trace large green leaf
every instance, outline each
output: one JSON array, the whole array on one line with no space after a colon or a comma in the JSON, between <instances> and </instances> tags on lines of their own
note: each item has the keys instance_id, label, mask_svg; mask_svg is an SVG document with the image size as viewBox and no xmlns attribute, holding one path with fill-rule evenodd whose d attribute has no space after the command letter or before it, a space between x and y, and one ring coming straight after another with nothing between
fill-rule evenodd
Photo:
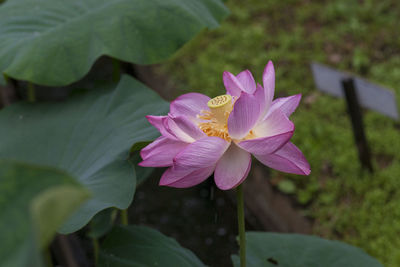
<instances>
[{"instance_id":1,"label":"large green leaf","mask_svg":"<svg viewBox=\"0 0 400 267\"><path fill-rule=\"evenodd\" d=\"M277 266L288 267L346 267L358 267L362 266L375 267L383 267L378 261L370 256L360 249L342 242L323 239L315 236L296 234L287 234L256 232L246 232L247 244L247 266L252 267L273 267ZM235 267L240 266L240 261L238 255L233 255L232 259Z\"/></svg>"},{"instance_id":2,"label":"large green leaf","mask_svg":"<svg viewBox=\"0 0 400 267\"><path fill-rule=\"evenodd\" d=\"M115 90L111 91L101 91L92 92L84 96L76 96L63 103L56 103L30 104L26 103L11 105L0 112L0 146L0 158L10 158L43 165L54 166L66 171L76 178L92 192L93 197L72 216L60 231L64 233L74 232L83 226L99 211L109 207L127 208L132 200L135 189L135 174L133 166L128 160L130 146L135 143L154 139L158 133L145 119L145 115L166 113L169 105L155 93L134 79L125 75Z\"/></svg>"},{"instance_id":3,"label":"large green leaf","mask_svg":"<svg viewBox=\"0 0 400 267\"><path fill-rule=\"evenodd\" d=\"M94 62L100 55L108 55L121 60L141 64L155 63L168 57L201 30L206 27L212 28L218 26L218 22L227 15L227 8L218 0L62 0L11 0L0 6L0 71L16 79L26 80L39 84L52 86L59 85L66 85L79 79L87 73Z\"/></svg>"},{"instance_id":4,"label":"large green leaf","mask_svg":"<svg viewBox=\"0 0 400 267\"><path fill-rule=\"evenodd\" d=\"M71 213L84 201L90 196L89 192L66 173L52 168L34 166L29 164L0 160L0 234L1 238L0 247L0 266L41 266L40 252L51 240L54 234Z\"/></svg>"},{"instance_id":5,"label":"large green leaf","mask_svg":"<svg viewBox=\"0 0 400 267\"><path fill-rule=\"evenodd\" d=\"M131 225L123 227L119 226L114 228L107 236L105 241L101 244L101 248L99 260L99 266L127 267L128 266L144 266L183 267L205 266L191 251L180 246L174 239L164 236L159 232L150 228L142 226L135 226Z\"/></svg>"}]
</instances>

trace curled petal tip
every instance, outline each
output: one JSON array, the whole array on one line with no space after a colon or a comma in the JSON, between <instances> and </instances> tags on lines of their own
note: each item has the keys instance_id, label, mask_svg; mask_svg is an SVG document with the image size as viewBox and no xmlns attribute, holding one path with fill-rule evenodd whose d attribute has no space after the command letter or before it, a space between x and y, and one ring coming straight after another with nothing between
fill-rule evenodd
<instances>
[{"instance_id":1,"label":"curled petal tip","mask_svg":"<svg viewBox=\"0 0 400 267\"><path fill-rule=\"evenodd\" d=\"M266 72L268 70L273 70L274 69L274 65L272 61L270 60L269 60L265 67L264 72Z\"/></svg>"},{"instance_id":2,"label":"curled petal tip","mask_svg":"<svg viewBox=\"0 0 400 267\"><path fill-rule=\"evenodd\" d=\"M224 71L223 74L223 79L228 79L232 76L234 76L231 72L227 71Z\"/></svg>"},{"instance_id":3,"label":"curled petal tip","mask_svg":"<svg viewBox=\"0 0 400 267\"><path fill-rule=\"evenodd\" d=\"M311 171L311 169L309 168L307 169L302 169L297 173L295 174L306 176L310 175Z\"/></svg>"},{"instance_id":4,"label":"curled petal tip","mask_svg":"<svg viewBox=\"0 0 400 267\"><path fill-rule=\"evenodd\" d=\"M268 108L267 109L269 108L273 98L275 89L275 72L274 67L272 61L269 61L264 70L262 78L263 83L263 87L265 91L266 104Z\"/></svg>"},{"instance_id":5,"label":"curled petal tip","mask_svg":"<svg viewBox=\"0 0 400 267\"><path fill-rule=\"evenodd\" d=\"M267 63L267 64L264 69L263 76L267 76L266 75L270 76L274 76L275 74L274 66L271 60Z\"/></svg>"},{"instance_id":6,"label":"curled petal tip","mask_svg":"<svg viewBox=\"0 0 400 267\"><path fill-rule=\"evenodd\" d=\"M242 86L242 89L248 93L253 94L256 90L256 84L254 78L252 74L249 70L245 70L241 72L235 77L238 79Z\"/></svg>"},{"instance_id":7,"label":"curled petal tip","mask_svg":"<svg viewBox=\"0 0 400 267\"><path fill-rule=\"evenodd\" d=\"M309 164L300 150L293 143L289 142L280 149L273 154L255 155L258 160L271 168L288 173L296 174L301 175L309 175L311 171Z\"/></svg>"},{"instance_id":8,"label":"curled petal tip","mask_svg":"<svg viewBox=\"0 0 400 267\"><path fill-rule=\"evenodd\" d=\"M237 80L236 76L231 73L227 71L224 71L223 76L223 82L228 94L229 94L233 96L239 96L242 91L245 91L242 86L238 79Z\"/></svg>"},{"instance_id":9,"label":"curled petal tip","mask_svg":"<svg viewBox=\"0 0 400 267\"><path fill-rule=\"evenodd\" d=\"M303 175L307 176L311 174L311 168L308 162L305 158L304 156L305 165L304 163L305 166L302 168Z\"/></svg>"},{"instance_id":10,"label":"curled petal tip","mask_svg":"<svg viewBox=\"0 0 400 267\"><path fill-rule=\"evenodd\" d=\"M158 185L161 186L167 186L168 184L161 180L160 180Z\"/></svg>"},{"instance_id":11,"label":"curled petal tip","mask_svg":"<svg viewBox=\"0 0 400 267\"><path fill-rule=\"evenodd\" d=\"M144 159L145 161L145 153L141 150L140 150L139 154L143 161ZM142 162L144 161L138 163L138 165L140 166L142 165L139 165L139 164L143 163Z\"/></svg>"},{"instance_id":12,"label":"curled petal tip","mask_svg":"<svg viewBox=\"0 0 400 267\"><path fill-rule=\"evenodd\" d=\"M296 94L292 96L296 99L297 103L299 103L302 97L302 94L301 93L297 94Z\"/></svg>"}]
</instances>

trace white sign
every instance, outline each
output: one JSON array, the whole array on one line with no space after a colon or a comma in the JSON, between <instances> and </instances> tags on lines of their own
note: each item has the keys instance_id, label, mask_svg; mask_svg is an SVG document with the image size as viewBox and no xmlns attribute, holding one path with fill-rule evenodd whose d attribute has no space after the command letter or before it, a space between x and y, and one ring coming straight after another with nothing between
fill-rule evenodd
<instances>
[{"instance_id":1,"label":"white sign","mask_svg":"<svg viewBox=\"0 0 400 267\"><path fill-rule=\"evenodd\" d=\"M350 78L353 78L355 90L356 90L358 100L361 106L371 109L394 119L397 120L399 119L395 95L392 91L371 83L363 79L347 73L338 71L329 67L316 63L312 63L311 66L316 87L323 92L330 94L337 97L344 97L342 84L342 80Z\"/></svg>"}]
</instances>

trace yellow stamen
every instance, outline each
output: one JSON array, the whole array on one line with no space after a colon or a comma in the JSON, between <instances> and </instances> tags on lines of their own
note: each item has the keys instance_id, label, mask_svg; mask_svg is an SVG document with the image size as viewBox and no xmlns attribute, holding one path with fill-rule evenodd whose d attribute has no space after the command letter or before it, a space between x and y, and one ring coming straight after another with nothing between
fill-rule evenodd
<instances>
[{"instance_id":1,"label":"yellow stamen","mask_svg":"<svg viewBox=\"0 0 400 267\"><path fill-rule=\"evenodd\" d=\"M228 131L227 122L229 115L233 108L232 103L232 97L229 95L221 95L209 100L207 104L211 111L202 111L198 116L201 120L205 120L208 122L203 122L199 124L199 128L205 133L209 136L214 136L222 138L228 141L231 141Z\"/></svg>"},{"instance_id":2,"label":"yellow stamen","mask_svg":"<svg viewBox=\"0 0 400 267\"><path fill-rule=\"evenodd\" d=\"M250 130L249 134L243 139L246 140L257 138L257 137L253 130Z\"/></svg>"}]
</instances>

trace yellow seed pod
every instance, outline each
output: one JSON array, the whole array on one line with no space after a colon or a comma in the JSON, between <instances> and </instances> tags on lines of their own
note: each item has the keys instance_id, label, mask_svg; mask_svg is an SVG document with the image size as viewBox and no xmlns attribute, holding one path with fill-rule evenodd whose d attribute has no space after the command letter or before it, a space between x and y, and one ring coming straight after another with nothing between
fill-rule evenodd
<instances>
[{"instance_id":1,"label":"yellow seed pod","mask_svg":"<svg viewBox=\"0 0 400 267\"><path fill-rule=\"evenodd\" d=\"M231 104L232 97L229 95L222 95L215 97L208 101L207 105L212 109L219 108L224 106L228 104Z\"/></svg>"},{"instance_id":2,"label":"yellow seed pod","mask_svg":"<svg viewBox=\"0 0 400 267\"><path fill-rule=\"evenodd\" d=\"M223 124L226 124L228 115L232 110L232 96L228 95L221 95L209 100L207 104L210 109L211 113L213 114L215 119L219 122Z\"/></svg>"}]
</instances>

